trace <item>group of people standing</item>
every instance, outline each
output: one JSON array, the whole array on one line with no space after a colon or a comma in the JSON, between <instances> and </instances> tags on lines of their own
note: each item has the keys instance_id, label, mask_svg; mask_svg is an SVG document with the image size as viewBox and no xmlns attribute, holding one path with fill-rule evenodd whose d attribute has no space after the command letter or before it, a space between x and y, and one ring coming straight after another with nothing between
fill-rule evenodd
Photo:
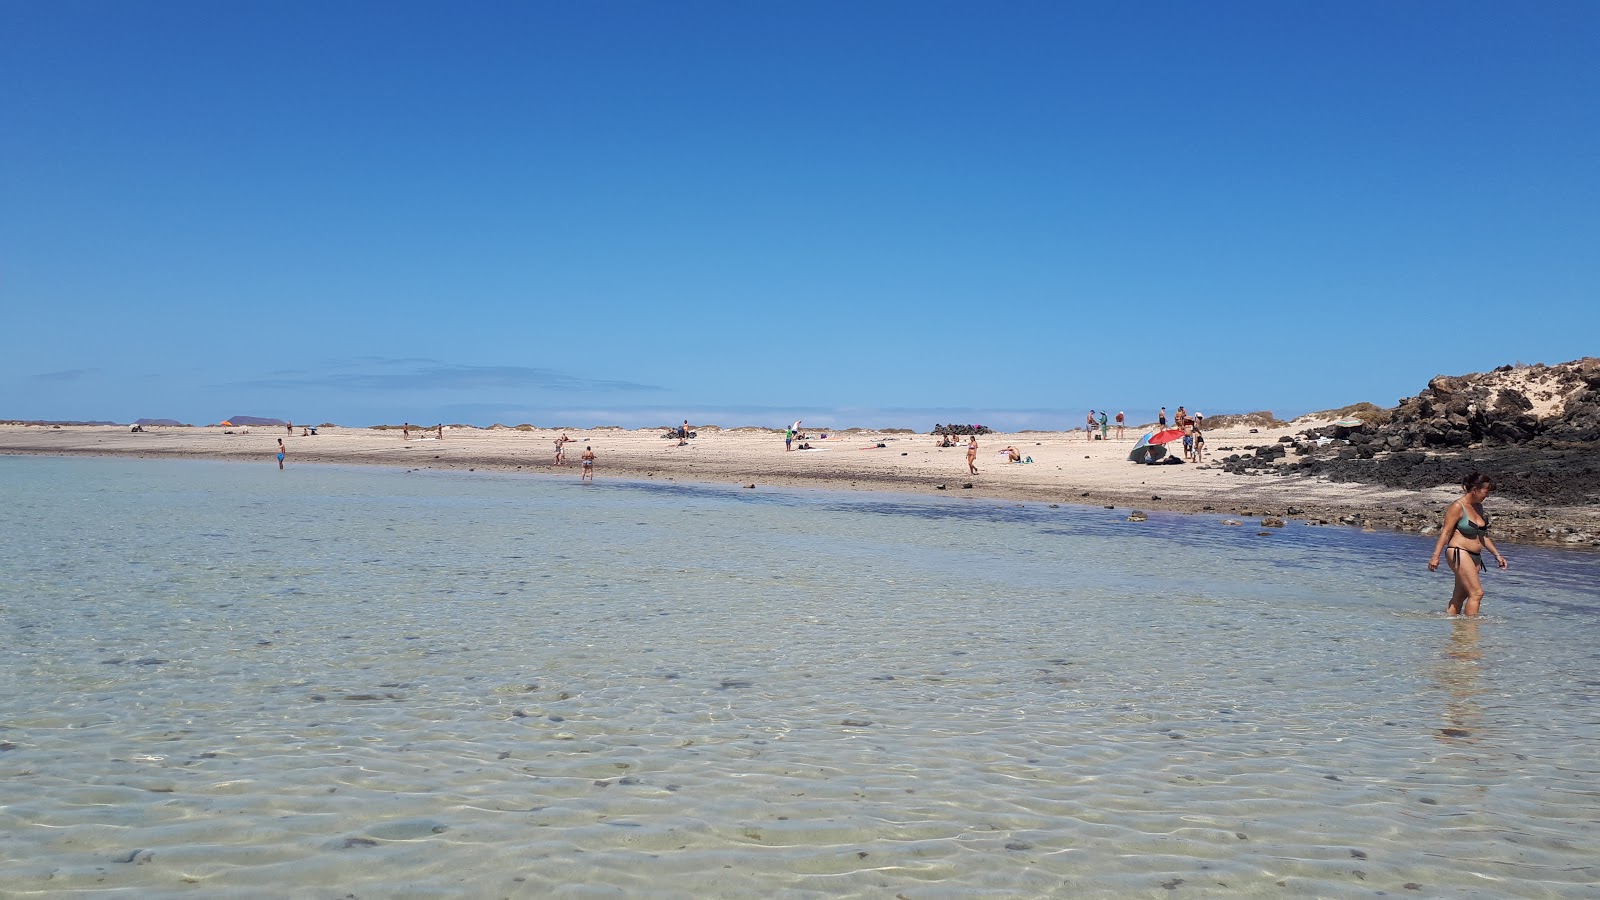
<instances>
[{"instance_id":1,"label":"group of people standing","mask_svg":"<svg viewBox=\"0 0 1600 900\"><path fill-rule=\"evenodd\" d=\"M1199 413L1190 413L1180 404L1173 418L1172 427L1181 431L1185 459L1197 463L1203 461L1205 442L1203 430L1203 415ZM1158 431L1166 431L1168 426L1167 408L1162 406L1158 414Z\"/></svg>"},{"instance_id":2,"label":"group of people standing","mask_svg":"<svg viewBox=\"0 0 1600 900\"><path fill-rule=\"evenodd\" d=\"M581 472L581 481L593 481L593 465L596 458L591 445L586 445L585 449L580 456ZM555 449L553 465L562 466L566 464L565 445L574 440L564 433L554 440Z\"/></svg>"},{"instance_id":3,"label":"group of people standing","mask_svg":"<svg viewBox=\"0 0 1600 900\"><path fill-rule=\"evenodd\" d=\"M1101 440L1108 440L1110 436L1109 431L1113 423L1106 410L1097 411L1090 409L1085 421L1086 439L1092 441L1097 430ZM1114 416L1115 437L1119 440L1124 439L1125 435L1126 416L1124 412L1120 411Z\"/></svg>"}]
</instances>

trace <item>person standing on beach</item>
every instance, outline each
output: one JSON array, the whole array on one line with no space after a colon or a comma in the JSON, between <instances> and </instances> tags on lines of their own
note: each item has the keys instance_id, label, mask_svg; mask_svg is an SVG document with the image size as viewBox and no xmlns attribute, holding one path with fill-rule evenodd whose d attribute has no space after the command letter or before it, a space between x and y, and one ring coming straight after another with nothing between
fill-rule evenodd
<instances>
[{"instance_id":1,"label":"person standing on beach","mask_svg":"<svg viewBox=\"0 0 1600 900\"><path fill-rule=\"evenodd\" d=\"M286 450L283 438L278 438L278 447L277 460L280 470L284 470L284 463L286 454Z\"/></svg>"},{"instance_id":2,"label":"person standing on beach","mask_svg":"<svg viewBox=\"0 0 1600 900\"><path fill-rule=\"evenodd\" d=\"M585 451L580 455L582 470L580 481L587 481L592 483L593 479L593 466L595 459L595 455L592 450L592 446L586 446Z\"/></svg>"},{"instance_id":3,"label":"person standing on beach","mask_svg":"<svg viewBox=\"0 0 1600 900\"><path fill-rule=\"evenodd\" d=\"M1108 439L1108 433L1109 429L1107 412L1103 410L1099 413L1098 422L1102 443Z\"/></svg>"},{"instance_id":4,"label":"person standing on beach","mask_svg":"<svg viewBox=\"0 0 1600 900\"><path fill-rule=\"evenodd\" d=\"M403 433L403 440L409 440L409 433L410 427L408 422L403 424L402 435Z\"/></svg>"},{"instance_id":5,"label":"person standing on beach","mask_svg":"<svg viewBox=\"0 0 1600 900\"><path fill-rule=\"evenodd\" d=\"M1190 421L1193 431L1194 455L1194 462L1199 463L1203 461L1203 455L1205 443L1200 418L1197 416Z\"/></svg>"},{"instance_id":6,"label":"person standing on beach","mask_svg":"<svg viewBox=\"0 0 1600 900\"><path fill-rule=\"evenodd\" d=\"M1158 422L1158 430L1165 430L1167 425L1167 414L1166 409L1164 406L1160 408Z\"/></svg>"},{"instance_id":7,"label":"person standing on beach","mask_svg":"<svg viewBox=\"0 0 1600 900\"><path fill-rule=\"evenodd\" d=\"M1117 439L1121 440L1125 438L1125 412L1119 411L1115 417Z\"/></svg>"},{"instance_id":8,"label":"person standing on beach","mask_svg":"<svg viewBox=\"0 0 1600 900\"><path fill-rule=\"evenodd\" d=\"M555 452L553 464L557 466L564 465L565 460L564 453L564 445L571 440L569 436L564 433L555 440Z\"/></svg>"},{"instance_id":9,"label":"person standing on beach","mask_svg":"<svg viewBox=\"0 0 1600 900\"><path fill-rule=\"evenodd\" d=\"M1086 440L1093 441L1093 432L1096 424L1095 411L1090 409L1086 418Z\"/></svg>"},{"instance_id":10,"label":"person standing on beach","mask_svg":"<svg viewBox=\"0 0 1600 900\"><path fill-rule=\"evenodd\" d=\"M978 452L977 436L974 433L969 439L967 451L967 463L969 467L969 474L975 475L979 473L975 463Z\"/></svg>"},{"instance_id":11,"label":"person standing on beach","mask_svg":"<svg viewBox=\"0 0 1600 900\"><path fill-rule=\"evenodd\" d=\"M437 439L442 441L443 437L444 426L441 422L437 427Z\"/></svg>"},{"instance_id":12,"label":"person standing on beach","mask_svg":"<svg viewBox=\"0 0 1600 900\"><path fill-rule=\"evenodd\" d=\"M1506 569L1509 565L1488 534L1490 523L1481 506L1494 487L1492 480L1476 470L1462 480L1464 493L1447 508L1436 546L1428 564L1429 572L1437 570L1442 554L1455 575L1454 589L1447 607L1447 615L1478 616L1484 593L1479 575L1485 568L1481 558L1485 547L1495 556L1499 569Z\"/></svg>"},{"instance_id":13,"label":"person standing on beach","mask_svg":"<svg viewBox=\"0 0 1600 900\"><path fill-rule=\"evenodd\" d=\"M792 451L792 444L795 433L794 429L792 427L785 430L785 446L786 452Z\"/></svg>"}]
</instances>

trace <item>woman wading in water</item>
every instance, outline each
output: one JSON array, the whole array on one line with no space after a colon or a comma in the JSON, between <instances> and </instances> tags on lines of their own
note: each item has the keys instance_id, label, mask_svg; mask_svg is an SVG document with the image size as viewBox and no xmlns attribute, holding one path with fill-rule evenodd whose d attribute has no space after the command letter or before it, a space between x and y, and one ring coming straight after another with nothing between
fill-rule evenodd
<instances>
[{"instance_id":1,"label":"woman wading in water","mask_svg":"<svg viewBox=\"0 0 1600 900\"><path fill-rule=\"evenodd\" d=\"M1490 478L1474 471L1463 480L1464 494L1450 505L1445 514L1438 541L1428 565L1430 571L1436 570L1443 556L1455 575L1454 591L1447 607L1447 614L1477 616L1483 594L1479 573L1485 569L1481 556L1485 548L1492 553L1501 569L1507 568L1507 562L1489 536L1490 523L1481 506L1494 487Z\"/></svg>"}]
</instances>

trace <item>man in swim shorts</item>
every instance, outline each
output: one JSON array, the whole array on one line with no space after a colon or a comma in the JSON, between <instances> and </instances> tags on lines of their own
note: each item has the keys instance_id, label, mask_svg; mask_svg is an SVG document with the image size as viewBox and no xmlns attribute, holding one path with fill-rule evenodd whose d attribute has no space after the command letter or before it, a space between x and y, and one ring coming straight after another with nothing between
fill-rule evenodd
<instances>
[{"instance_id":1,"label":"man in swim shorts","mask_svg":"<svg viewBox=\"0 0 1600 900\"><path fill-rule=\"evenodd\" d=\"M279 437L278 442L278 447L277 460L280 470L284 470L284 462L286 454L286 450L283 439Z\"/></svg>"},{"instance_id":2,"label":"man in swim shorts","mask_svg":"<svg viewBox=\"0 0 1600 900\"><path fill-rule=\"evenodd\" d=\"M585 451L580 456L582 469L581 481L593 481L593 467L595 459L595 455L591 446L586 446Z\"/></svg>"}]
</instances>

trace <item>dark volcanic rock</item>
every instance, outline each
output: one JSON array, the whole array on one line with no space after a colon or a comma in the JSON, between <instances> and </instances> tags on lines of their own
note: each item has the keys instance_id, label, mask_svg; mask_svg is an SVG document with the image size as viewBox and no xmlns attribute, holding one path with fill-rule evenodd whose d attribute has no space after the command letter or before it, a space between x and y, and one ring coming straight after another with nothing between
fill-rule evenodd
<instances>
[{"instance_id":1,"label":"dark volcanic rock","mask_svg":"<svg viewBox=\"0 0 1600 900\"><path fill-rule=\"evenodd\" d=\"M1370 483L1418 491L1455 484L1474 469L1492 476L1501 495L1548 505L1570 506L1600 504L1600 360L1592 357L1552 366L1504 366L1487 373L1435 377L1421 393L1401 401L1386 422L1361 429L1327 426L1307 431L1291 442L1300 461L1274 466L1285 445L1258 449L1254 456L1231 456L1221 462L1225 470L1242 474L1255 470L1324 476L1334 481Z\"/></svg>"}]
</instances>

